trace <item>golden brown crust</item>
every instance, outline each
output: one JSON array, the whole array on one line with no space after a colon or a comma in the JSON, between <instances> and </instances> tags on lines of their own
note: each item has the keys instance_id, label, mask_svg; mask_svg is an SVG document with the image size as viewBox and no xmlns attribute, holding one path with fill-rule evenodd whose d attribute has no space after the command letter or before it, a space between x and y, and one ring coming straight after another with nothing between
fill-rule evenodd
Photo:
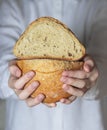
<instances>
[{"instance_id":1,"label":"golden brown crust","mask_svg":"<svg viewBox=\"0 0 107 130\"><path fill-rule=\"evenodd\" d=\"M62 98L67 98L71 95L63 91L62 87L63 83L60 81L61 75L64 69L65 70L74 70L82 68L83 62L77 62L61 61L56 60L42 59L36 59L34 60L19 60L17 61L17 65L19 66L23 73L23 74L31 70L32 70L36 72L36 76L24 87L26 87L32 82L35 80L40 82L40 85L36 91L31 95L33 98L38 95L38 94L43 93L46 97L44 101L46 103L51 103L59 101Z\"/></svg>"}]
</instances>

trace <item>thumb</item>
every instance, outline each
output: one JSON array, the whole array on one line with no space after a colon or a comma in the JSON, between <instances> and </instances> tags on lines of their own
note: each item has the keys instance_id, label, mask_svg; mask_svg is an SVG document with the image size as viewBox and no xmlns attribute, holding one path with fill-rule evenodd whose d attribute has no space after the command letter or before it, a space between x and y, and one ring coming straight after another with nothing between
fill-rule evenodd
<instances>
[{"instance_id":1,"label":"thumb","mask_svg":"<svg viewBox=\"0 0 107 130\"><path fill-rule=\"evenodd\" d=\"M18 67L17 65L11 65L10 67L9 65L9 70L11 74L12 75L18 78L21 76L21 71Z\"/></svg>"},{"instance_id":2,"label":"thumb","mask_svg":"<svg viewBox=\"0 0 107 130\"><path fill-rule=\"evenodd\" d=\"M94 66L94 61L89 57L88 57L83 60L85 61L84 64L83 69L87 72L91 72L93 70Z\"/></svg>"}]
</instances>

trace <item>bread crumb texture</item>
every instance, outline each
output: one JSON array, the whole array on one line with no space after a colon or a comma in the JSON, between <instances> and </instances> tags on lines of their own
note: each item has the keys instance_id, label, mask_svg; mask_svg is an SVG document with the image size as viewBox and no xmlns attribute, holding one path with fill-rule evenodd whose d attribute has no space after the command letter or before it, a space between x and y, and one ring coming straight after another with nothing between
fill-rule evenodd
<instances>
[{"instance_id":1,"label":"bread crumb texture","mask_svg":"<svg viewBox=\"0 0 107 130\"><path fill-rule=\"evenodd\" d=\"M61 59L72 60L74 61L80 59L84 56L85 52L85 48L84 47L70 30L71 29L68 29L66 25L55 19L50 17L42 17L38 19L31 23L16 43L13 51L16 57L17 57L20 59L40 58L48 58Z\"/></svg>"}]
</instances>

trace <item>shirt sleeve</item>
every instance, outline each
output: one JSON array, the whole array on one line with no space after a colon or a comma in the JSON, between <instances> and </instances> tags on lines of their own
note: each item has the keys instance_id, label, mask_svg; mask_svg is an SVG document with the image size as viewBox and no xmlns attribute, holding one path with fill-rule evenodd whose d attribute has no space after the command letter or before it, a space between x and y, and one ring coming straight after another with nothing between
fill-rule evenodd
<instances>
[{"instance_id":1,"label":"shirt sleeve","mask_svg":"<svg viewBox=\"0 0 107 130\"><path fill-rule=\"evenodd\" d=\"M99 77L95 86L90 89L84 96L84 98L89 99L97 99L105 97L107 97L107 1L100 1L97 7L95 6L94 5L93 11L93 13L91 9L88 21L86 27L86 40L87 46L86 44L88 54L90 54L93 58L95 61L99 71Z\"/></svg>"},{"instance_id":2,"label":"shirt sleeve","mask_svg":"<svg viewBox=\"0 0 107 130\"><path fill-rule=\"evenodd\" d=\"M20 3L17 3L13 0L2 0L0 3L0 98L6 98L14 94L13 90L9 88L8 84L9 74L10 76L8 69L8 65L9 61L14 59L15 58L12 52L13 48L14 45L16 41L19 37L23 31L25 27L24 26L23 17L21 13L21 9L19 9L20 7Z\"/></svg>"}]
</instances>

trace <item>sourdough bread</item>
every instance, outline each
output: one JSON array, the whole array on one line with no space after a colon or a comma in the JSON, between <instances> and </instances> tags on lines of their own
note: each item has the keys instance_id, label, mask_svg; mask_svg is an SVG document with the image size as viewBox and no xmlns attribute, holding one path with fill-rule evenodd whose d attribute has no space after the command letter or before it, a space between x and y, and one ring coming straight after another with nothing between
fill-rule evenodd
<instances>
[{"instance_id":1,"label":"sourdough bread","mask_svg":"<svg viewBox=\"0 0 107 130\"><path fill-rule=\"evenodd\" d=\"M21 35L19 39L16 43L13 50L14 55L17 57L17 64L20 68L22 71L22 75L31 70L35 71L37 73L36 74L32 80L28 82L25 86L25 88L28 87L31 82L35 81L35 80L40 82L40 86L31 94L31 97L35 98L38 94L43 93L46 97L43 102L47 103L51 103L59 101L62 98L67 98L72 95L65 92L62 88L63 83L60 80L63 71L66 70L72 70L81 69L83 65L83 62L77 61L83 58L85 54L85 49L84 47L75 36L68 27L59 21L53 18L49 17L41 17L30 24L23 34Z\"/></svg>"},{"instance_id":2,"label":"sourdough bread","mask_svg":"<svg viewBox=\"0 0 107 130\"><path fill-rule=\"evenodd\" d=\"M15 45L14 49L14 53L17 58L22 59L27 59L40 58L57 59L70 60L75 61L80 59L84 56L85 52L85 48L84 47L79 41L76 37L67 26L62 23L56 19L49 17L41 17L30 24L23 34L21 36Z\"/></svg>"},{"instance_id":3,"label":"sourdough bread","mask_svg":"<svg viewBox=\"0 0 107 130\"><path fill-rule=\"evenodd\" d=\"M67 98L71 96L71 95L65 92L62 88L63 83L60 80L62 73L65 70L74 70L81 69L83 64L83 62L76 62L68 61L58 60L42 59L35 59L33 60L17 60L17 65L19 66L23 73L24 74L31 70L33 70L36 74L32 80L25 85L25 87L28 87L30 83L32 83L34 81L39 81L40 85L32 94L31 97L35 97L39 94L41 93L45 95L46 97L43 102L48 103L53 103L58 101L62 98Z\"/></svg>"}]
</instances>

